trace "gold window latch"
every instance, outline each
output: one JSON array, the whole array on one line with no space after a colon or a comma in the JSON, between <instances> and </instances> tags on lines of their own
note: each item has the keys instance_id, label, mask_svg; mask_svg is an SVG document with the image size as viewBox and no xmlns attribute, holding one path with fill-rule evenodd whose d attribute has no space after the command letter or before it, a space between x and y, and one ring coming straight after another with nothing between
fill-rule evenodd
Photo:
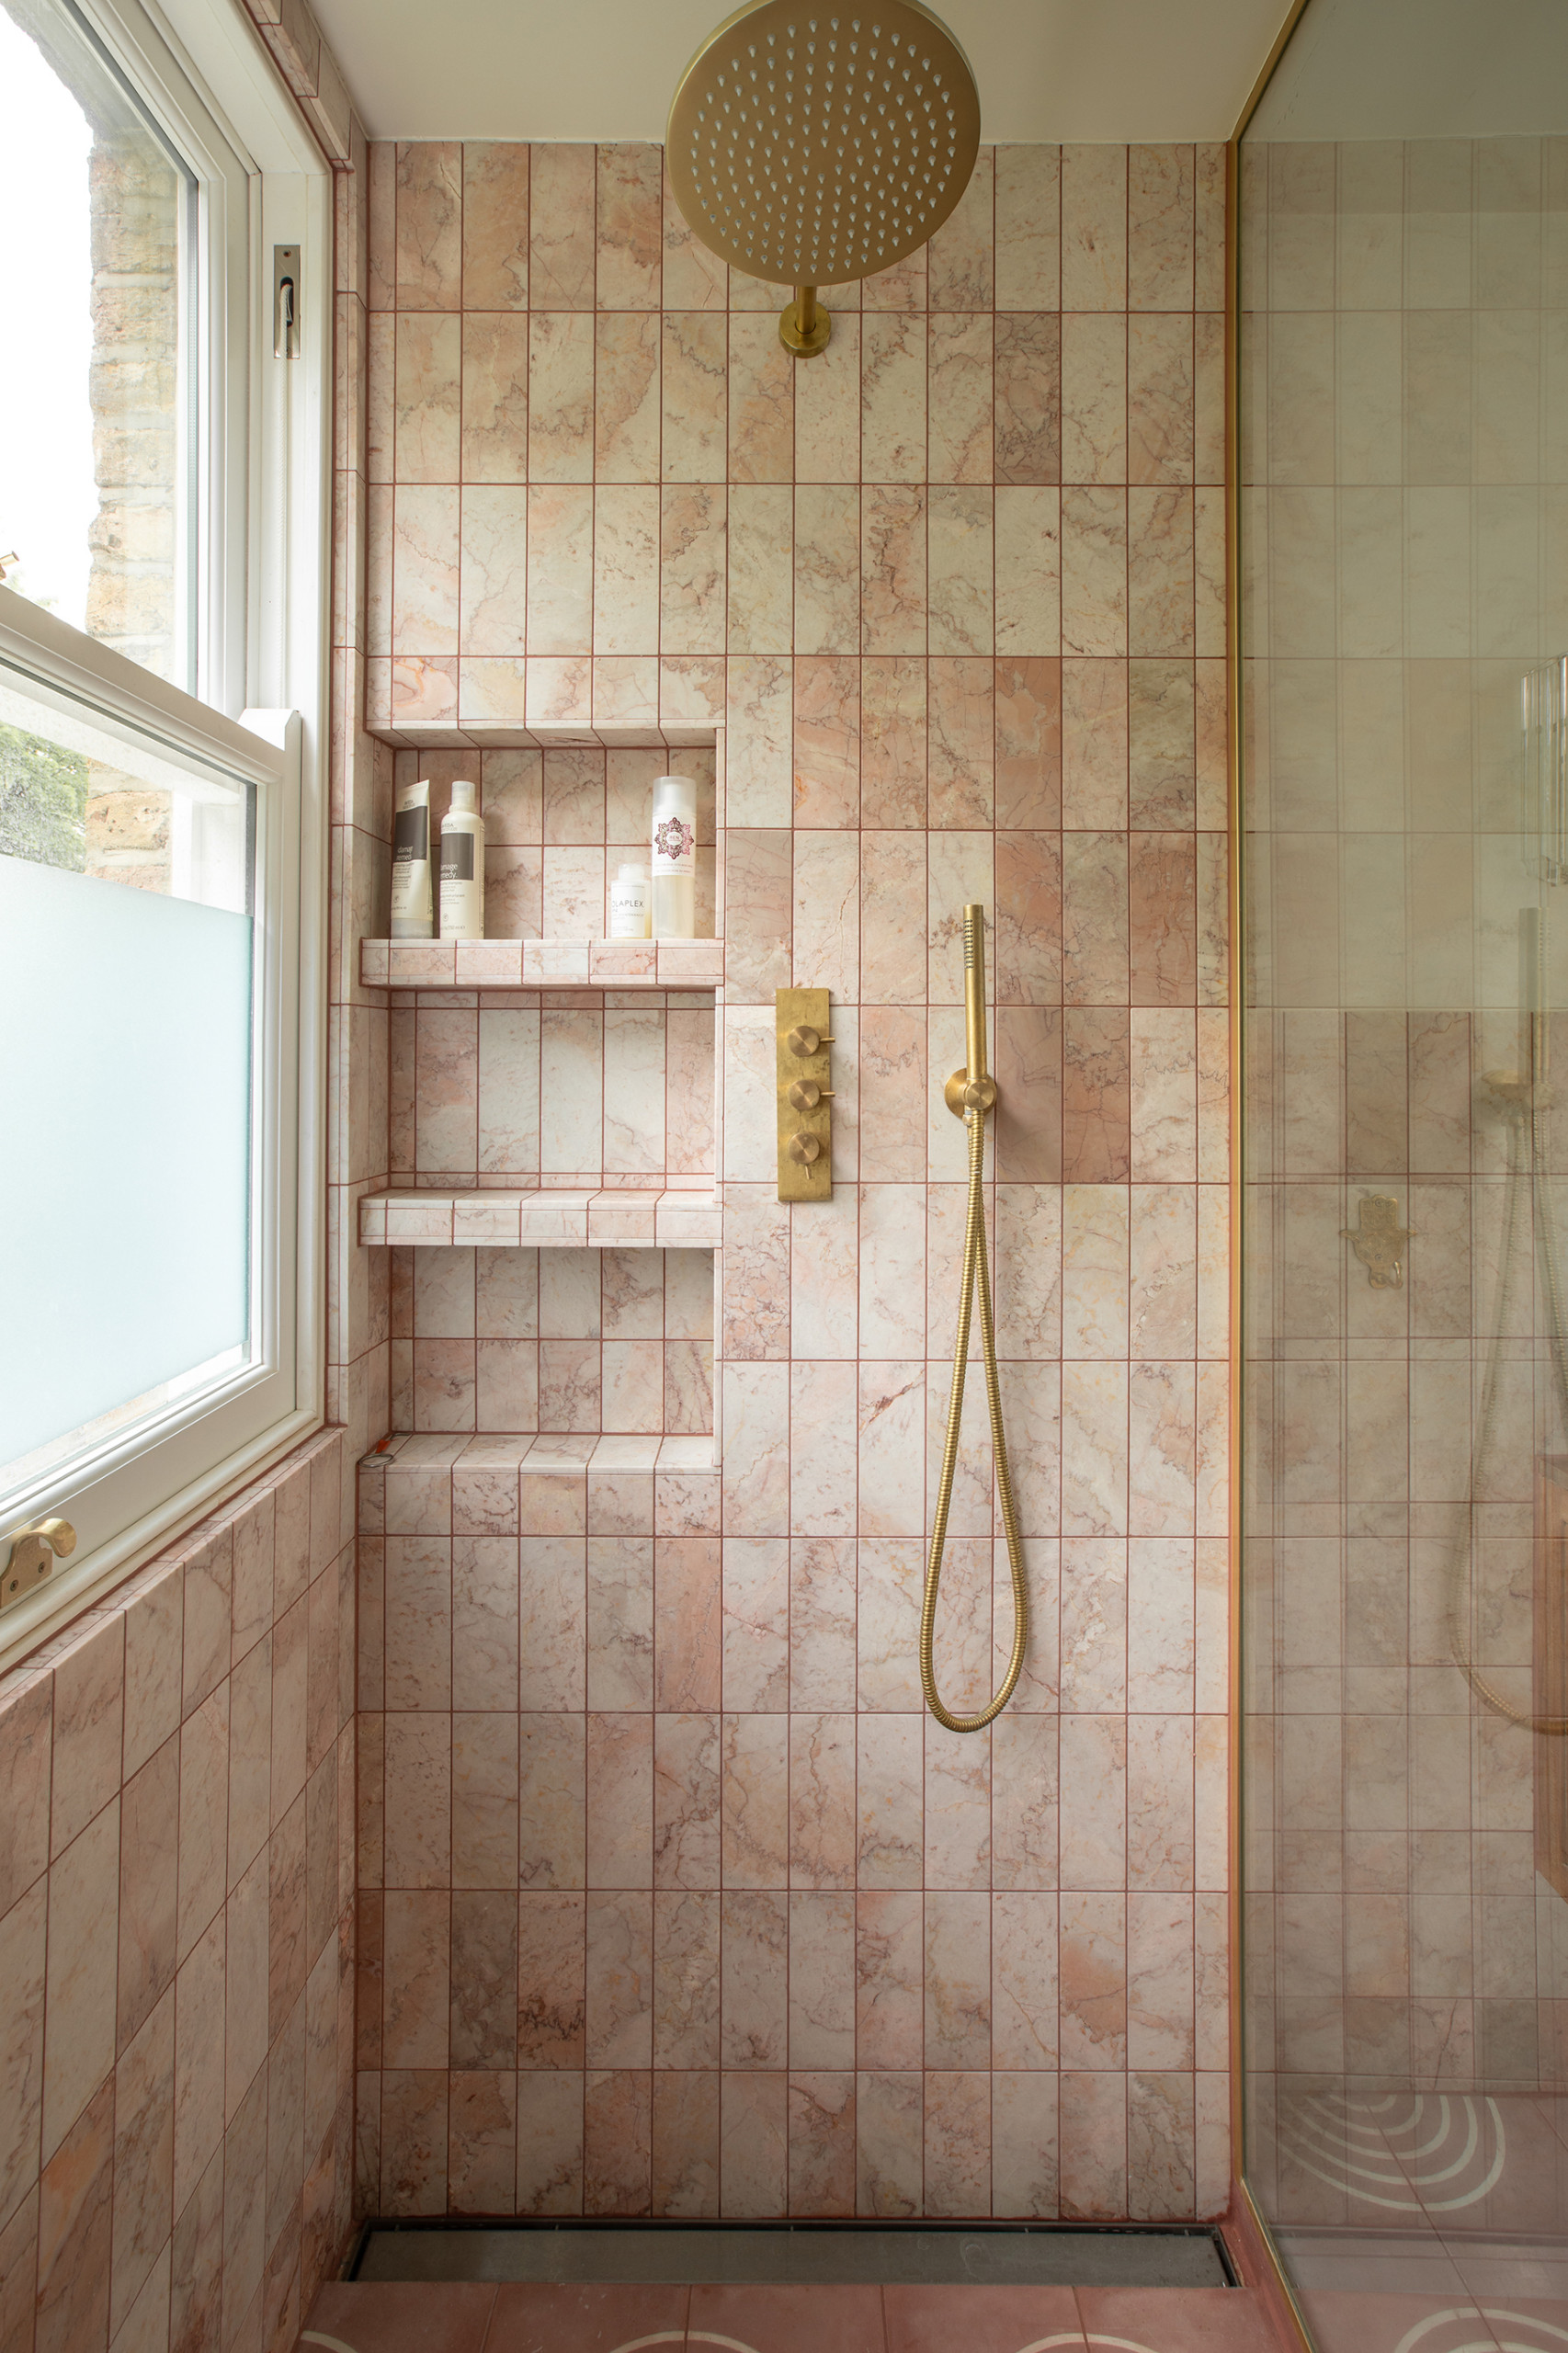
<instances>
[{"instance_id":1,"label":"gold window latch","mask_svg":"<svg viewBox=\"0 0 1568 2353\"><path fill-rule=\"evenodd\" d=\"M15 1605L49 1578L57 1558L64 1558L76 1549L77 1537L74 1525L61 1518L48 1518L12 1531L2 1542L6 1549L6 1562L0 1573L0 1612Z\"/></svg>"}]
</instances>

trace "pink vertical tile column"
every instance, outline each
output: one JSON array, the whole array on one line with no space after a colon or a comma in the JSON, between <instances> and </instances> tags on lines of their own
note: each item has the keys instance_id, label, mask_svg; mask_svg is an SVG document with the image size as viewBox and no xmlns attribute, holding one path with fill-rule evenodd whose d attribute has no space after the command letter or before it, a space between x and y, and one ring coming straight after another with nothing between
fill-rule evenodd
<instances>
[{"instance_id":1,"label":"pink vertical tile column","mask_svg":"<svg viewBox=\"0 0 1568 2353\"><path fill-rule=\"evenodd\" d=\"M726 986L718 1002L724 1232L714 1353L722 1467L608 1497L607 1472L528 1472L483 1571L446 1529L388 1529L364 1598L390 1670L430 1578L452 1580L452 1656L519 1657L472 1706L390 1684L367 1717L366 1751L460 1796L486 1884L464 1886L517 2027L439 2025L458 1977L457 1863L387 1847L379 1779L367 1783L364 1871L382 1940L364 1970L364 2063L394 2104L360 2194L395 2211L495 2211L514 2135L517 2211L1157 2217L1216 2212L1225 2202L1225 744L1222 501L1222 152L1193 147L986 149L960 209L926 250L883 278L829 292L833 341L801 367L777 343L775 294L713 264L679 220L652 147L378 150L386 333L370 353L371 410L391 419L369 602L381 615L370 721L492 722L722 723ZM488 1475L480 1432L664 1435L702 1421L699 1314L664 1283L662 1398L638 1285L511 1253L409 1253L392 1279L398 1468L369 1475L367 1512L392 1514L403 1464L440 1484ZM986 1737L960 1740L925 1719L915 1668L919 1596L961 1252L963 1144L939 1088L962 1054L961 904L987 904L999 1111L987 1177L1005 1398L1035 1608L1029 1659L1014 1706ZM538 996L394 1015L391 1154L404 1181L624 1167L657 1129L642 1044L615 1005ZM654 754L485 751L492 886L514 932L547 932L597 906L614 843L637 841ZM1007 1653L1010 1607L983 1406L967 1410L937 1655L952 1699L983 1699ZM789 982L834 992L835 1199L790 1209L775 1199L772 995ZM664 1014L664 1151L674 1165L678 1070L710 1016L670 998ZM392 1973L423 2024L389 2054Z\"/></svg>"},{"instance_id":2,"label":"pink vertical tile column","mask_svg":"<svg viewBox=\"0 0 1568 2353\"><path fill-rule=\"evenodd\" d=\"M8 1799L0 1844L0 1947L9 1966L0 2129L0 2201L7 2342L61 2351L119 2341L154 2346L291 2339L320 2283L338 2265L353 2215L354 1541L342 1433L327 1429L157 1559L0 1683L0 1751Z\"/></svg>"}]
</instances>

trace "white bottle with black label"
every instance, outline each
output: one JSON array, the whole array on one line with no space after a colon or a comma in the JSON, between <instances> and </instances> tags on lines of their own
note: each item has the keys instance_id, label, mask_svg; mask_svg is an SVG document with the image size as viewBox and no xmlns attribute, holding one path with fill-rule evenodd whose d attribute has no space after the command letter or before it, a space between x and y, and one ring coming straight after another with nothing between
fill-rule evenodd
<instances>
[{"instance_id":1,"label":"white bottle with black label","mask_svg":"<svg viewBox=\"0 0 1568 2353\"><path fill-rule=\"evenodd\" d=\"M657 938L690 938L695 937L696 900L696 787L693 779L666 775L653 780L651 825L652 936Z\"/></svg>"},{"instance_id":2,"label":"white bottle with black label","mask_svg":"<svg viewBox=\"0 0 1568 2353\"><path fill-rule=\"evenodd\" d=\"M402 788L396 798L391 906L391 937L406 939L431 938L435 931L429 829L429 781L426 779Z\"/></svg>"},{"instance_id":3,"label":"white bottle with black label","mask_svg":"<svg viewBox=\"0 0 1568 2353\"><path fill-rule=\"evenodd\" d=\"M451 805L442 822L440 842L440 936L442 939L479 939L484 938L484 823L475 809L476 787L471 781L456 780L451 787Z\"/></svg>"}]
</instances>

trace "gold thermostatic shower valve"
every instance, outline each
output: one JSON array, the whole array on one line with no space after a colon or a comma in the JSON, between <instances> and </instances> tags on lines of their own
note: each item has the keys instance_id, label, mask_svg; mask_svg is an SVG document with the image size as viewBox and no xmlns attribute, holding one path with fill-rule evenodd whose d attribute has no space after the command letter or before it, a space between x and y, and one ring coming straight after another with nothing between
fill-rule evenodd
<instances>
[{"instance_id":1,"label":"gold thermostatic shower valve","mask_svg":"<svg viewBox=\"0 0 1568 2353\"><path fill-rule=\"evenodd\" d=\"M776 1039L778 1089L778 1199L789 1201L828 1200L832 1196L831 1062L830 993L824 989L784 988L776 993Z\"/></svg>"}]
</instances>

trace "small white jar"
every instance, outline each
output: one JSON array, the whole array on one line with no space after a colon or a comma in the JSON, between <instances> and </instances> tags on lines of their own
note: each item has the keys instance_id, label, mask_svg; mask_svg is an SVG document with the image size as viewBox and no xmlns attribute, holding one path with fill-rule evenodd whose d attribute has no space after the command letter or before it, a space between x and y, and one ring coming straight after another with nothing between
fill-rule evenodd
<instances>
[{"instance_id":1,"label":"small white jar","mask_svg":"<svg viewBox=\"0 0 1568 2353\"><path fill-rule=\"evenodd\" d=\"M648 867L637 861L620 863L609 891L609 938L616 939L640 939L649 937L650 886Z\"/></svg>"}]
</instances>

